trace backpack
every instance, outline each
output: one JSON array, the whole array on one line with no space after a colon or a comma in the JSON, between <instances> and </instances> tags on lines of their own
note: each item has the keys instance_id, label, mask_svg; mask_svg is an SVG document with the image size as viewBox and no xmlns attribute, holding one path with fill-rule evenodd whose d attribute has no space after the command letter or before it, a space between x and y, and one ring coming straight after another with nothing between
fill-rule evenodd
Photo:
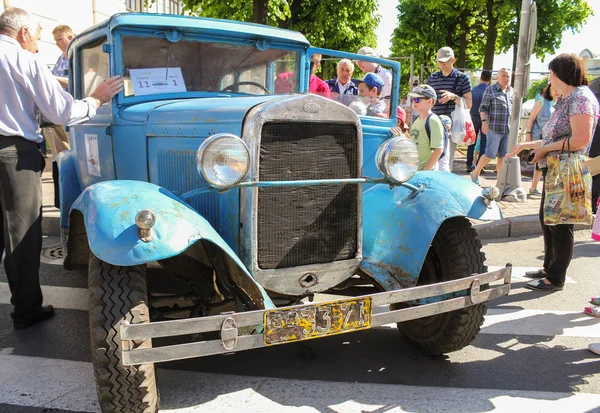
<instances>
[{"instance_id":1,"label":"backpack","mask_svg":"<svg viewBox=\"0 0 600 413\"><path fill-rule=\"evenodd\" d=\"M446 154L446 153L448 146L449 137L449 133L446 129L442 123L443 135L443 150L441 155L439 159L443 158ZM438 116L433 113L429 114L425 122L425 130L428 137L429 141L431 141L431 135L430 120L431 116Z\"/></svg>"}]
</instances>

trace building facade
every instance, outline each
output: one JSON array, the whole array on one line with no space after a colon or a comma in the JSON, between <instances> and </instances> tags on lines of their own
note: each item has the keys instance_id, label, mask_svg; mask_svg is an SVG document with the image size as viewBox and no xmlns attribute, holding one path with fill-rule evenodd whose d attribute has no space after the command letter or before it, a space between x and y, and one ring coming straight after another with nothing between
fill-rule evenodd
<instances>
[{"instance_id":1,"label":"building facade","mask_svg":"<svg viewBox=\"0 0 600 413\"><path fill-rule=\"evenodd\" d=\"M51 31L59 24L67 24L77 33L95 24L105 20L115 13L130 12L140 12L174 14L181 14L183 7L181 0L58 0L0 0L0 12L9 7L17 7L27 10L38 18L42 29L39 47L39 59L50 66L54 64L60 55L60 51L55 44Z\"/></svg>"}]
</instances>

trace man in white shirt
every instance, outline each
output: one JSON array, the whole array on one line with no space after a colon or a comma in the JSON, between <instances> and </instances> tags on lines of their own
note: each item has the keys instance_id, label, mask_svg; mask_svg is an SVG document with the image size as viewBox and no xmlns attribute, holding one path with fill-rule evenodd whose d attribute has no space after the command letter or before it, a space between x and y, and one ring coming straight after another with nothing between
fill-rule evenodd
<instances>
[{"instance_id":1,"label":"man in white shirt","mask_svg":"<svg viewBox=\"0 0 600 413\"><path fill-rule=\"evenodd\" d=\"M393 77L391 71L383 68L383 67L376 63L364 61L358 61L357 64L359 67L365 74L370 73L374 73L378 75L384 81L384 85L381 91L381 98L388 100L391 98L391 90ZM373 48L365 46L358 50L357 54L365 56L374 57L378 58L381 57Z\"/></svg>"},{"instance_id":2,"label":"man in white shirt","mask_svg":"<svg viewBox=\"0 0 600 413\"><path fill-rule=\"evenodd\" d=\"M11 302L14 307L12 315L14 327L18 329L27 328L54 315L53 306L42 306L43 299L39 279L40 258L42 242L41 221L42 196L40 179L45 163L37 145L43 139L37 134L38 124L38 110L54 124L71 125L88 120L94 116L98 107L112 99L123 88L123 79L116 76L101 84L91 96L83 100L74 100L62 87L46 66L35 59L41 28L36 19L25 10L13 7L5 10L0 17L0 99L3 103L0 107L0 203L2 215L0 222L0 257L4 252L4 264L11 292Z\"/></svg>"}]
</instances>

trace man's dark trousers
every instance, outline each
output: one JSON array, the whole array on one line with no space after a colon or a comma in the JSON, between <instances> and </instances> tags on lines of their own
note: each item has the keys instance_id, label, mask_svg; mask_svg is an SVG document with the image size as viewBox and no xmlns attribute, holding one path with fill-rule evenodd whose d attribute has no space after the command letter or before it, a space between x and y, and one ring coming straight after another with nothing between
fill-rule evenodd
<instances>
[{"instance_id":1,"label":"man's dark trousers","mask_svg":"<svg viewBox=\"0 0 600 413\"><path fill-rule=\"evenodd\" d=\"M38 309L42 304L43 299L39 279L40 258L42 243L42 209L41 174L45 165L45 161L39 150L38 145L21 137L6 137L0 135L0 205L2 214L0 244L0 257L4 252L4 264L12 297L11 302L14 307L14 316L19 316Z\"/></svg>"},{"instance_id":2,"label":"man's dark trousers","mask_svg":"<svg viewBox=\"0 0 600 413\"><path fill-rule=\"evenodd\" d=\"M480 144L480 148L479 155L477 161L477 163L479 159L485 152L487 140L486 136L481 130L482 122L480 118L474 118L472 119L476 137L479 134ZM474 150L477 143L472 143L474 144L469 145L467 149L467 161L466 159L467 170L471 169L472 164L476 166L474 162Z\"/></svg>"}]
</instances>

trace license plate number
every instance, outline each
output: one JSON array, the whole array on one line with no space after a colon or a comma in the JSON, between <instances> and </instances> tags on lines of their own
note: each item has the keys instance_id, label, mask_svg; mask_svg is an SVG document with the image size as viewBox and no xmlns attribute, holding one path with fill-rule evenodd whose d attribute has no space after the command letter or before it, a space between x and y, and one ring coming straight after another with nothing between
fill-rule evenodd
<instances>
[{"instance_id":1,"label":"license plate number","mask_svg":"<svg viewBox=\"0 0 600 413\"><path fill-rule=\"evenodd\" d=\"M366 329L370 328L372 323L372 301L370 297L361 299L352 299L340 301L314 304L292 309L271 310L264 313L264 341L266 345L270 345L305 340L344 333Z\"/></svg>"}]
</instances>

